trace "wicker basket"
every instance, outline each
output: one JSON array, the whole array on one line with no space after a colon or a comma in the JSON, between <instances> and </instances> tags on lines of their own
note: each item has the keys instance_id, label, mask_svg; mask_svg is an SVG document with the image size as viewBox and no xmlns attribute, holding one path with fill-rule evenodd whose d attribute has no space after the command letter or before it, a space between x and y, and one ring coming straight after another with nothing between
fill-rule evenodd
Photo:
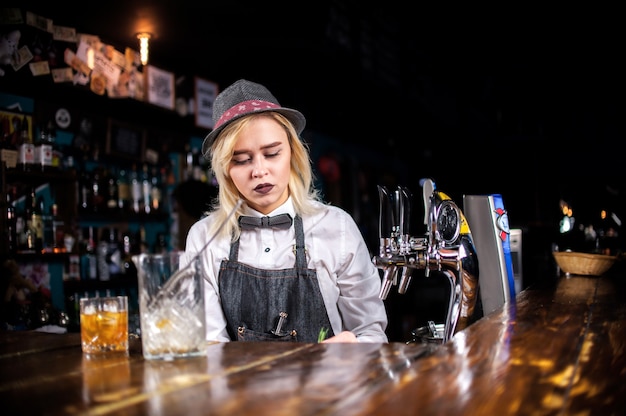
<instances>
[{"instance_id":1,"label":"wicker basket","mask_svg":"<svg viewBox=\"0 0 626 416\"><path fill-rule=\"evenodd\" d=\"M562 271L568 274L587 275L599 276L606 272L612 267L616 260L616 256L575 252L553 252L553 255L558 265Z\"/></svg>"}]
</instances>

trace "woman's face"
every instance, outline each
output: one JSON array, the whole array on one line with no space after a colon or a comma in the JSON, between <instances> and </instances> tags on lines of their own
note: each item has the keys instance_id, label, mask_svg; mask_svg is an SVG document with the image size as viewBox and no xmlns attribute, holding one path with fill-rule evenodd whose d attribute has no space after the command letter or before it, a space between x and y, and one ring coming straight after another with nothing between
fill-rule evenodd
<instances>
[{"instance_id":1,"label":"woman's face","mask_svg":"<svg viewBox=\"0 0 626 416\"><path fill-rule=\"evenodd\" d=\"M229 172L231 179L249 206L264 214L268 214L286 201L289 196L288 184L290 175L291 149L286 131L279 123L268 117L255 117L241 130L234 147L233 157L230 163Z\"/></svg>"}]
</instances>

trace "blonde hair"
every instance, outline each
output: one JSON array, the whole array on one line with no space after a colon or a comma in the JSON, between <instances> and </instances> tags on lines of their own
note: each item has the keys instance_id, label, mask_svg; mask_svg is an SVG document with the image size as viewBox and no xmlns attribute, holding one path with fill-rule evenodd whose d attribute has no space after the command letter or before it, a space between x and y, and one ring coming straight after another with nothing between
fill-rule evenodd
<instances>
[{"instance_id":1,"label":"blonde hair","mask_svg":"<svg viewBox=\"0 0 626 416\"><path fill-rule=\"evenodd\" d=\"M297 215L309 214L315 212L317 206L314 202L321 200L318 190L313 187L314 175L312 169L309 148L298 136L292 124L281 114L274 112L263 112L250 114L232 122L222 130L205 156L206 158L211 160L211 168L218 183L218 198L213 205L209 214L216 218L209 231L211 236L234 208L242 197L229 175L229 169L233 155L233 150L239 134L254 118L265 117L273 119L285 129L291 149L291 164L289 184L289 192ZM242 212L241 206L225 225L220 234L233 236L233 241L239 238L240 232L238 224L238 219Z\"/></svg>"}]
</instances>

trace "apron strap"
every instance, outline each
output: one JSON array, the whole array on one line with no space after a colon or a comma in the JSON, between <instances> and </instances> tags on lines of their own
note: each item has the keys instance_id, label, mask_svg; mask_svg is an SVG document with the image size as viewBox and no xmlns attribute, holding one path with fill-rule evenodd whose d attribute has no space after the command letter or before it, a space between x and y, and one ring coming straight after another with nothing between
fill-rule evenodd
<instances>
[{"instance_id":1,"label":"apron strap","mask_svg":"<svg viewBox=\"0 0 626 416\"><path fill-rule=\"evenodd\" d=\"M232 261L238 261L239 240L240 239L237 239L237 240L232 243L231 243L229 256L229 260Z\"/></svg>"},{"instance_id":2,"label":"apron strap","mask_svg":"<svg viewBox=\"0 0 626 416\"><path fill-rule=\"evenodd\" d=\"M301 270L306 268L307 264L306 259L306 249L304 243L304 238L303 225L302 218L298 215L296 215L294 222L296 241L295 249L296 261L296 268Z\"/></svg>"}]
</instances>

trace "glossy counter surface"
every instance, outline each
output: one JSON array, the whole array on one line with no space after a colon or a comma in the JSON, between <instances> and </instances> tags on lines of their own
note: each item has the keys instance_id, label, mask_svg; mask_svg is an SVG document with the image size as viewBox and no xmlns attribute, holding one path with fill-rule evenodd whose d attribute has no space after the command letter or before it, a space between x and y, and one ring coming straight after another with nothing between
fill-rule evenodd
<instances>
[{"instance_id":1,"label":"glossy counter surface","mask_svg":"<svg viewBox=\"0 0 626 416\"><path fill-rule=\"evenodd\" d=\"M528 289L519 294L516 302L496 311L458 333L446 345L393 343L383 344L216 343L209 345L207 356L168 362L143 360L139 340L132 340L130 355L91 360L81 354L79 333L58 335L33 332L0 332L0 401L3 414L246 415L401 415L430 414L494 415L517 414L550 415L579 414L623 415L626 408L626 294L623 276L585 277L573 276L556 278L541 288Z\"/></svg>"}]
</instances>

